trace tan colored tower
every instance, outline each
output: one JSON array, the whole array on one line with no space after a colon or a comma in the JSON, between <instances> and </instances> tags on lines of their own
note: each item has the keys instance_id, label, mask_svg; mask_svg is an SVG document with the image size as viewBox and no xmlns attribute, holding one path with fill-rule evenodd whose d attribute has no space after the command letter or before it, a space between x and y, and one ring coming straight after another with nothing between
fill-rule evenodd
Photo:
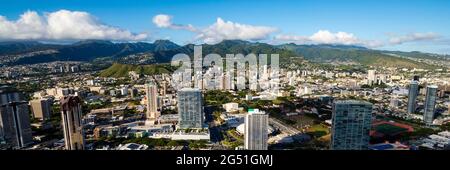
<instances>
[{"instance_id":1,"label":"tan colored tower","mask_svg":"<svg viewBox=\"0 0 450 170\"><path fill-rule=\"evenodd\" d=\"M66 150L84 150L84 145L85 145L83 128L82 124L82 120L81 101L79 97L75 96L68 96L61 98L60 104L61 102L61 107L62 123L64 131L65 146Z\"/></svg>"},{"instance_id":2,"label":"tan colored tower","mask_svg":"<svg viewBox=\"0 0 450 170\"><path fill-rule=\"evenodd\" d=\"M162 88L161 95L164 96L166 95L167 87L167 83L168 82L164 81L162 83Z\"/></svg>"},{"instance_id":3,"label":"tan colored tower","mask_svg":"<svg viewBox=\"0 0 450 170\"><path fill-rule=\"evenodd\" d=\"M158 94L157 87L154 83L150 83L145 86L147 102L147 111L146 116L148 121L155 121L160 115L159 111L158 110Z\"/></svg>"},{"instance_id":4,"label":"tan colored tower","mask_svg":"<svg viewBox=\"0 0 450 170\"><path fill-rule=\"evenodd\" d=\"M33 113L33 117L42 120L47 120L50 118L51 112L51 100L49 99L34 99L36 100L32 100L29 102L31 106Z\"/></svg>"}]
</instances>

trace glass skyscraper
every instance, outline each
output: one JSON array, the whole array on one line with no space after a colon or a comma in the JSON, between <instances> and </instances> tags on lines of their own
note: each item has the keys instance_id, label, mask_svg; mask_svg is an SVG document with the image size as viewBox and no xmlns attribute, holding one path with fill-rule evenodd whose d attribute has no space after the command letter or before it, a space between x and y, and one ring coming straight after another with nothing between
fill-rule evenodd
<instances>
[{"instance_id":1,"label":"glass skyscraper","mask_svg":"<svg viewBox=\"0 0 450 170\"><path fill-rule=\"evenodd\" d=\"M29 113L28 102L23 101L23 96L15 89L8 86L2 86L0 89L0 145L6 144L5 148L22 148L32 143L32 132L31 130Z\"/></svg>"},{"instance_id":2,"label":"glass skyscraper","mask_svg":"<svg viewBox=\"0 0 450 170\"><path fill-rule=\"evenodd\" d=\"M429 85L431 86L427 86L426 93L425 104L424 104L425 106L423 118L426 125L432 125L433 121L435 117L435 108L437 93L437 89L438 87L434 85Z\"/></svg>"},{"instance_id":3,"label":"glass skyscraper","mask_svg":"<svg viewBox=\"0 0 450 170\"><path fill-rule=\"evenodd\" d=\"M203 128L204 117L202 99L202 94L200 90L196 88L185 88L178 91L178 103L179 121L179 125L181 129L196 128L196 129Z\"/></svg>"},{"instance_id":4,"label":"glass skyscraper","mask_svg":"<svg viewBox=\"0 0 450 170\"><path fill-rule=\"evenodd\" d=\"M410 84L409 89L408 95L408 99L407 112L410 114L415 112L416 108L416 100L418 95L419 89L418 81L413 80Z\"/></svg>"},{"instance_id":5,"label":"glass skyscraper","mask_svg":"<svg viewBox=\"0 0 450 170\"><path fill-rule=\"evenodd\" d=\"M363 150L368 149L370 134L372 115L372 104L367 102L362 101L350 100L346 100L344 101L336 101L333 106L332 125L332 132L331 149L336 150Z\"/></svg>"}]
</instances>

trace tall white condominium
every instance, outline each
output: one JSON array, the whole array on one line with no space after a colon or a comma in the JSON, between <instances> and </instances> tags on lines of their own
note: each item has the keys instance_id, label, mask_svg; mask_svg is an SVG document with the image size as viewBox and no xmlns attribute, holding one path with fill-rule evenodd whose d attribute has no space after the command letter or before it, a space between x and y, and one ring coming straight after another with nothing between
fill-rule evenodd
<instances>
[{"instance_id":1,"label":"tall white condominium","mask_svg":"<svg viewBox=\"0 0 450 170\"><path fill-rule=\"evenodd\" d=\"M84 134L82 122L82 118L81 101L78 96L67 96L60 99L61 107L62 122L65 142L65 146L66 150L84 150L85 143L84 138Z\"/></svg>"},{"instance_id":2,"label":"tall white condominium","mask_svg":"<svg viewBox=\"0 0 450 170\"><path fill-rule=\"evenodd\" d=\"M437 93L437 89L438 87L434 85L429 85L426 90L425 107L424 112L423 119L426 125L432 125L435 117L435 108Z\"/></svg>"},{"instance_id":3,"label":"tall white condominium","mask_svg":"<svg viewBox=\"0 0 450 170\"><path fill-rule=\"evenodd\" d=\"M410 114L415 112L416 108L416 100L419 92L419 88L418 81L413 80L410 84L408 94L408 99L407 112Z\"/></svg>"},{"instance_id":4,"label":"tall white condominium","mask_svg":"<svg viewBox=\"0 0 450 170\"><path fill-rule=\"evenodd\" d=\"M30 122L28 104L27 102L23 101L21 94L15 89L8 86L2 86L0 89L0 148L4 147L9 148L14 148L16 149L25 147L32 143L32 138Z\"/></svg>"},{"instance_id":5,"label":"tall white condominium","mask_svg":"<svg viewBox=\"0 0 450 170\"><path fill-rule=\"evenodd\" d=\"M184 88L178 91L178 103L179 121L179 125L181 129L186 129L193 128L198 129L203 128L204 115L203 110L202 99L202 95L201 91L197 88Z\"/></svg>"},{"instance_id":6,"label":"tall white condominium","mask_svg":"<svg viewBox=\"0 0 450 170\"><path fill-rule=\"evenodd\" d=\"M155 120L160 116L160 112L158 110L158 94L157 85L153 83L147 83L145 87L146 92L147 104L147 115L146 113L147 120Z\"/></svg>"},{"instance_id":7,"label":"tall white condominium","mask_svg":"<svg viewBox=\"0 0 450 170\"><path fill-rule=\"evenodd\" d=\"M371 126L372 110L372 104L367 102L362 101L350 100L345 100L343 101L336 101L333 106L332 124L332 128L331 149L336 150L364 150L368 149L369 141L369 135Z\"/></svg>"},{"instance_id":8,"label":"tall white condominium","mask_svg":"<svg viewBox=\"0 0 450 170\"><path fill-rule=\"evenodd\" d=\"M245 130L244 134L245 138L245 149L250 150L267 150L268 148L268 115L264 112L257 109L253 109L255 110L249 110L249 111L245 118L245 127L244 125Z\"/></svg>"},{"instance_id":9,"label":"tall white condominium","mask_svg":"<svg viewBox=\"0 0 450 170\"><path fill-rule=\"evenodd\" d=\"M368 83L369 85L373 85L376 81L376 71L374 70L368 70Z\"/></svg>"}]
</instances>

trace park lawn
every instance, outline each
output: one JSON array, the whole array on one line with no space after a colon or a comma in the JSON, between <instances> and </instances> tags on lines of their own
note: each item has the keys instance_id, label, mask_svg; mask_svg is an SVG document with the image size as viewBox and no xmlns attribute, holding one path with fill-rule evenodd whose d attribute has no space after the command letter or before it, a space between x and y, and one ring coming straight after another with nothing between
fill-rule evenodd
<instances>
[{"instance_id":1,"label":"park lawn","mask_svg":"<svg viewBox=\"0 0 450 170\"><path fill-rule=\"evenodd\" d=\"M312 126L314 123L315 118L309 116L304 114L298 114L300 115L292 116L286 116L286 119L290 120L294 122L295 122L292 126L300 130L306 126Z\"/></svg>"},{"instance_id":2,"label":"park lawn","mask_svg":"<svg viewBox=\"0 0 450 170\"><path fill-rule=\"evenodd\" d=\"M330 131L328 127L324 125L320 124L314 124L316 125L312 125L307 131L308 132L323 131L325 131L327 134L331 132Z\"/></svg>"},{"instance_id":3,"label":"park lawn","mask_svg":"<svg viewBox=\"0 0 450 170\"><path fill-rule=\"evenodd\" d=\"M309 134L316 138L320 138L330 134L330 131L328 127L324 125L320 124L316 124L314 125L313 125L309 128L306 130L307 134Z\"/></svg>"}]
</instances>

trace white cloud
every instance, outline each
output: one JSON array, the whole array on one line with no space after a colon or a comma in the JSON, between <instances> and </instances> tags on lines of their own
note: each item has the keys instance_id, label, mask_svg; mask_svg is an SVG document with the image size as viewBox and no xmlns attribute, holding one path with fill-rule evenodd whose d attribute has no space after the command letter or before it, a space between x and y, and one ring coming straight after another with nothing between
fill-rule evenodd
<instances>
[{"instance_id":1,"label":"white cloud","mask_svg":"<svg viewBox=\"0 0 450 170\"><path fill-rule=\"evenodd\" d=\"M93 16L86 12L78 11L59 10L55 12L44 14L46 15L41 16L36 12L32 11L28 11L21 15L17 21L9 21L6 17L0 16L0 40L74 40L93 39L116 40L143 40L148 38L148 34L135 34L123 29L103 24Z\"/></svg>"},{"instance_id":2,"label":"white cloud","mask_svg":"<svg viewBox=\"0 0 450 170\"><path fill-rule=\"evenodd\" d=\"M155 16L154 16L152 21L157 27L162 28L167 28L181 30L186 30L194 32L198 30L190 24L187 25L175 24L172 23L172 19L173 17L169 15L163 14L159 14Z\"/></svg>"},{"instance_id":3,"label":"white cloud","mask_svg":"<svg viewBox=\"0 0 450 170\"><path fill-rule=\"evenodd\" d=\"M389 40L390 43L394 45L397 45L410 42L426 41L430 41L435 40L441 38L441 36L437 34L432 32L427 32L429 33L412 33L405 35L401 36L397 36L391 35L391 37Z\"/></svg>"},{"instance_id":4,"label":"white cloud","mask_svg":"<svg viewBox=\"0 0 450 170\"><path fill-rule=\"evenodd\" d=\"M316 42L330 44L344 44L348 45L351 44L355 44L359 42L358 38L355 37L354 34L343 32L332 33L329 31L325 30L321 30L309 37L312 40L310 41Z\"/></svg>"},{"instance_id":5,"label":"white cloud","mask_svg":"<svg viewBox=\"0 0 450 170\"><path fill-rule=\"evenodd\" d=\"M217 18L216 22L207 27L203 29L196 28L190 24L186 25L180 24L174 24L172 21L172 16L164 14L160 14L153 17L153 22L156 26L160 28L164 28L180 30L186 30L192 32L196 34L195 40L200 40L206 43L211 44L217 43L223 40L237 39L244 40L259 40L267 38L270 34L276 31L276 28L263 26L256 26L236 23L229 21L225 21L221 18Z\"/></svg>"},{"instance_id":6,"label":"white cloud","mask_svg":"<svg viewBox=\"0 0 450 170\"><path fill-rule=\"evenodd\" d=\"M168 15L163 14L159 14L159 15L154 16L152 21L153 21L154 24L158 27L163 28L167 28L171 26L172 24L172 17Z\"/></svg>"},{"instance_id":7,"label":"white cloud","mask_svg":"<svg viewBox=\"0 0 450 170\"><path fill-rule=\"evenodd\" d=\"M201 39L206 43L214 44L219 42L223 40L237 39L244 40L261 40L267 38L269 35L277 30L276 28L263 26L255 26L237 23L234 23L230 21L225 21L221 18L217 18L217 22L204 29L197 35L197 39Z\"/></svg>"},{"instance_id":8,"label":"white cloud","mask_svg":"<svg viewBox=\"0 0 450 170\"><path fill-rule=\"evenodd\" d=\"M299 44L332 44L355 45L359 45L373 48L383 46L384 43L380 41L364 40L362 40L355 36L354 34L345 32L340 32L334 33L327 30L319 30L319 31L310 36L282 35L284 34L276 35L273 40L284 42L293 42Z\"/></svg>"}]
</instances>

